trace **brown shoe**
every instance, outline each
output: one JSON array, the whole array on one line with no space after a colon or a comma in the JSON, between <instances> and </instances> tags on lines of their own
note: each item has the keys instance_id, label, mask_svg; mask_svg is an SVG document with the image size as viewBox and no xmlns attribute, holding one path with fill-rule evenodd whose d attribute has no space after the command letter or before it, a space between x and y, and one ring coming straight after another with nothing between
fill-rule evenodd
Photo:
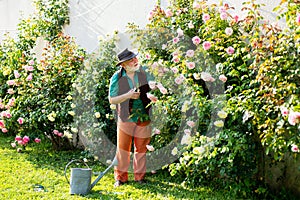
<instances>
[{"instance_id":1,"label":"brown shoe","mask_svg":"<svg viewBox=\"0 0 300 200\"><path fill-rule=\"evenodd\" d=\"M119 180L116 180L115 184L114 182L114 187L118 187L124 184L125 183Z\"/></svg>"}]
</instances>

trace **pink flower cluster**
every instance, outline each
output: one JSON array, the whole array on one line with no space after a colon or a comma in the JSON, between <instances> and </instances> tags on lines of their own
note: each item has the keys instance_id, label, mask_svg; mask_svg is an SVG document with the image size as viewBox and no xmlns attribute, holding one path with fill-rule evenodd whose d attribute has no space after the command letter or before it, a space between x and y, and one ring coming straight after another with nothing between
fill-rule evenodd
<instances>
[{"instance_id":1,"label":"pink flower cluster","mask_svg":"<svg viewBox=\"0 0 300 200\"><path fill-rule=\"evenodd\" d=\"M62 133L57 130L53 130L53 134L58 136L61 137L63 136L63 133Z\"/></svg>"},{"instance_id":2,"label":"pink flower cluster","mask_svg":"<svg viewBox=\"0 0 300 200\"><path fill-rule=\"evenodd\" d=\"M300 112L296 112L292 110L287 110L289 109L285 107L281 107L281 113L284 117L288 117L288 121L290 125L294 126L299 123L300 123Z\"/></svg>"},{"instance_id":3,"label":"pink flower cluster","mask_svg":"<svg viewBox=\"0 0 300 200\"><path fill-rule=\"evenodd\" d=\"M31 139L27 136L25 136L22 138L21 136L17 136L16 135L15 140L18 144L22 146L26 146L30 140Z\"/></svg>"}]
</instances>

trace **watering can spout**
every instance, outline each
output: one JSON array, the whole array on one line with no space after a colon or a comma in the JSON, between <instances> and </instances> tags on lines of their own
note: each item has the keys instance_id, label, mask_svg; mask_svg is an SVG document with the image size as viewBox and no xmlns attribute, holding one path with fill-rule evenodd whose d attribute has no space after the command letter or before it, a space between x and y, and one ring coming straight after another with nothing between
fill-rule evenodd
<instances>
[{"instance_id":1,"label":"watering can spout","mask_svg":"<svg viewBox=\"0 0 300 200\"><path fill-rule=\"evenodd\" d=\"M116 157L115 156L112 162L104 171L99 174L99 175L91 185L90 190L96 185L99 181L108 171L111 167L116 166L118 165L118 161Z\"/></svg>"}]
</instances>

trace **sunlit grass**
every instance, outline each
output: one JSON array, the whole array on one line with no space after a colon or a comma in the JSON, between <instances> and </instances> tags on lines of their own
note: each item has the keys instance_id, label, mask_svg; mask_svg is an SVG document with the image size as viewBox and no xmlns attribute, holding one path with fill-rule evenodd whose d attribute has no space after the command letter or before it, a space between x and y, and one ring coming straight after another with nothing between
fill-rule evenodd
<instances>
[{"instance_id":1,"label":"sunlit grass","mask_svg":"<svg viewBox=\"0 0 300 200\"><path fill-rule=\"evenodd\" d=\"M95 186L87 195L83 196L69 194L69 187L64 171L66 164L73 159L77 159L81 156L80 151L53 151L48 144L36 144L29 147L24 151L20 153L10 146L10 141L14 140L12 137L0 136L0 199L13 199L17 200L40 199L93 199L158 199L156 200L168 199L231 199L224 196L224 192L220 191L214 191L209 188L198 188L188 189L183 187L175 181L175 177L170 177L170 175L164 171L159 171L155 174L149 174L147 178L149 182L147 185L139 185L133 181L127 182L129 183L118 188L113 187L114 182L113 173L111 169ZM98 172L103 171L106 167L97 162L88 163L94 172ZM37 189L38 186L43 187L42 189ZM129 179L133 180L132 174ZM92 181L97 177L93 176ZM70 174L67 173L68 179Z\"/></svg>"}]
</instances>

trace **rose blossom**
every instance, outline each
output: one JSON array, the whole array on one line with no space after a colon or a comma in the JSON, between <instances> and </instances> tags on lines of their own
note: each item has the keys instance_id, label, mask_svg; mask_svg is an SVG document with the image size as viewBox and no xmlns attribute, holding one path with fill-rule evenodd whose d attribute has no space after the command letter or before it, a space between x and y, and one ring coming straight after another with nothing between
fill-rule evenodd
<instances>
[{"instance_id":1,"label":"rose blossom","mask_svg":"<svg viewBox=\"0 0 300 200\"><path fill-rule=\"evenodd\" d=\"M3 128L1 129L3 133L7 133L9 131L5 128Z\"/></svg>"},{"instance_id":2,"label":"rose blossom","mask_svg":"<svg viewBox=\"0 0 300 200\"><path fill-rule=\"evenodd\" d=\"M24 120L24 119L20 117L21 118L17 118L19 119L17 120L20 125L23 124Z\"/></svg>"},{"instance_id":3,"label":"rose blossom","mask_svg":"<svg viewBox=\"0 0 300 200\"><path fill-rule=\"evenodd\" d=\"M188 25L189 28L192 29L194 28L194 25L192 21L190 21Z\"/></svg>"},{"instance_id":4,"label":"rose blossom","mask_svg":"<svg viewBox=\"0 0 300 200\"><path fill-rule=\"evenodd\" d=\"M220 14L220 18L223 20L226 20L227 18L227 13L223 12Z\"/></svg>"},{"instance_id":5,"label":"rose blossom","mask_svg":"<svg viewBox=\"0 0 300 200\"><path fill-rule=\"evenodd\" d=\"M234 15L233 18L236 24L239 20L239 16L238 15Z\"/></svg>"},{"instance_id":6,"label":"rose blossom","mask_svg":"<svg viewBox=\"0 0 300 200\"><path fill-rule=\"evenodd\" d=\"M22 137L20 136L16 136L15 139L17 141L22 141Z\"/></svg>"},{"instance_id":7,"label":"rose blossom","mask_svg":"<svg viewBox=\"0 0 300 200\"><path fill-rule=\"evenodd\" d=\"M211 75L210 73L206 72L202 72L201 75L201 77L204 81L209 82L214 82L215 80Z\"/></svg>"},{"instance_id":8,"label":"rose blossom","mask_svg":"<svg viewBox=\"0 0 300 200\"><path fill-rule=\"evenodd\" d=\"M200 42L200 38L198 36L194 36L192 39L193 44L198 45Z\"/></svg>"},{"instance_id":9,"label":"rose blossom","mask_svg":"<svg viewBox=\"0 0 300 200\"><path fill-rule=\"evenodd\" d=\"M229 27L228 26L225 30L226 35L231 36L233 33L233 29Z\"/></svg>"},{"instance_id":10,"label":"rose blossom","mask_svg":"<svg viewBox=\"0 0 300 200\"><path fill-rule=\"evenodd\" d=\"M169 9L167 9L165 13L166 15L166 17L171 17L173 14L171 10Z\"/></svg>"},{"instance_id":11,"label":"rose blossom","mask_svg":"<svg viewBox=\"0 0 300 200\"><path fill-rule=\"evenodd\" d=\"M187 67L190 69L194 69L195 67L195 63L193 62L187 62Z\"/></svg>"},{"instance_id":12,"label":"rose blossom","mask_svg":"<svg viewBox=\"0 0 300 200\"><path fill-rule=\"evenodd\" d=\"M180 28L178 28L177 31L178 37L185 35L184 34L182 29Z\"/></svg>"},{"instance_id":13,"label":"rose blossom","mask_svg":"<svg viewBox=\"0 0 300 200\"><path fill-rule=\"evenodd\" d=\"M225 83L227 81L227 77L226 76L222 74L222 75L219 76L219 80L220 80Z\"/></svg>"},{"instance_id":14,"label":"rose blossom","mask_svg":"<svg viewBox=\"0 0 300 200\"><path fill-rule=\"evenodd\" d=\"M12 148L15 148L16 147L16 143L11 143Z\"/></svg>"},{"instance_id":15,"label":"rose blossom","mask_svg":"<svg viewBox=\"0 0 300 200\"><path fill-rule=\"evenodd\" d=\"M191 120L187 121L187 125L192 128L195 126L195 122L193 121L189 121Z\"/></svg>"},{"instance_id":16,"label":"rose blossom","mask_svg":"<svg viewBox=\"0 0 300 200\"><path fill-rule=\"evenodd\" d=\"M146 145L146 148L150 151L154 151L156 149L151 145Z\"/></svg>"},{"instance_id":17,"label":"rose blossom","mask_svg":"<svg viewBox=\"0 0 300 200\"><path fill-rule=\"evenodd\" d=\"M285 107L282 106L281 109L281 114L284 116L288 116L289 112L289 110Z\"/></svg>"},{"instance_id":18,"label":"rose blossom","mask_svg":"<svg viewBox=\"0 0 300 200\"><path fill-rule=\"evenodd\" d=\"M210 19L210 15L208 14L203 14L202 18L204 22L208 21Z\"/></svg>"},{"instance_id":19,"label":"rose blossom","mask_svg":"<svg viewBox=\"0 0 300 200\"><path fill-rule=\"evenodd\" d=\"M31 60L27 63L30 65L34 65L34 60Z\"/></svg>"},{"instance_id":20,"label":"rose blossom","mask_svg":"<svg viewBox=\"0 0 300 200\"><path fill-rule=\"evenodd\" d=\"M293 144L292 143L291 151L294 152L299 152L299 149L297 145Z\"/></svg>"},{"instance_id":21,"label":"rose blossom","mask_svg":"<svg viewBox=\"0 0 300 200\"><path fill-rule=\"evenodd\" d=\"M15 78L19 78L20 76L19 72L16 70L14 70L14 74Z\"/></svg>"},{"instance_id":22,"label":"rose blossom","mask_svg":"<svg viewBox=\"0 0 300 200\"><path fill-rule=\"evenodd\" d=\"M178 63L180 60L178 56L174 56L172 60L173 62Z\"/></svg>"},{"instance_id":23,"label":"rose blossom","mask_svg":"<svg viewBox=\"0 0 300 200\"><path fill-rule=\"evenodd\" d=\"M296 22L299 26L300 24L300 14L298 14L296 18Z\"/></svg>"},{"instance_id":24,"label":"rose blossom","mask_svg":"<svg viewBox=\"0 0 300 200\"><path fill-rule=\"evenodd\" d=\"M180 84L184 81L184 76L182 74L180 75L179 76L175 78L175 83L179 85Z\"/></svg>"},{"instance_id":25,"label":"rose blossom","mask_svg":"<svg viewBox=\"0 0 300 200\"><path fill-rule=\"evenodd\" d=\"M0 128L5 127L5 124L3 120L0 120Z\"/></svg>"},{"instance_id":26,"label":"rose blossom","mask_svg":"<svg viewBox=\"0 0 300 200\"><path fill-rule=\"evenodd\" d=\"M174 72L172 73L178 73L179 71L177 67L173 67L170 69Z\"/></svg>"},{"instance_id":27,"label":"rose blossom","mask_svg":"<svg viewBox=\"0 0 300 200\"><path fill-rule=\"evenodd\" d=\"M7 92L9 94L14 94L16 92L11 88L9 88Z\"/></svg>"},{"instance_id":28,"label":"rose blossom","mask_svg":"<svg viewBox=\"0 0 300 200\"><path fill-rule=\"evenodd\" d=\"M195 1L194 3L193 1L193 8L195 9L199 9L200 8L200 4L199 3Z\"/></svg>"},{"instance_id":29,"label":"rose blossom","mask_svg":"<svg viewBox=\"0 0 300 200\"><path fill-rule=\"evenodd\" d=\"M32 79L32 73L30 73L27 77L26 79L27 81L31 81Z\"/></svg>"},{"instance_id":30,"label":"rose blossom","mask_svg":"<svg viewBox=\"0 0 300 200\"><path fill-rule=\"evenodd\" d=\"M11 86L16 84L14 80L8 80L7 83L10 87Z\"/></svg>"},{"instance_id":31,"label":"rose blossom","mask_svg":"<svg viewBox=\"0 0 300 200\"><path fill-rule=\"evenodd\" d=\"M31 139L27 136L25 136L24 135L23 140L24 143L28 143L30 140Z\"/></svg>"},{"instance_id":32,"label":"rose blossom","mask_svg":"<svg viewBox=\"0 0 300 200\"><path fill-rule=\"evenodd\" d=\"M161 133L159 129L155 128L154 129L153 131L155 132L153 133L157 135Z\"/></svg>"},{"instance_id":33,"label":"rose blossom","mask_svg":"<svg viewBox=\"0 0 300 200\"><path fill-rule=\"evenodd\" d=\"M208 41L203 42L203 45L202 45L204 49L205 50L209 50L211 47L211 43Z\"/></svg>"},{"instance_id":34,"label":"rose blossom","mask_svg":"<svg viewBox=\"0 0 300 200\"><path fill-rule=\"evenodd\" d=\"M153 102L155 103L158 99L157 97L150 93L146 93L148 99L149 99Z\"/></svg>"},{"instance_id":35,"label":"rose blossom","mask_svg":"<svg viewBox=\"0 0 300 200\"><path fill-rule=\"evenodd\" d=\"M189 50L186 52L186 56L189 57L193 57L194 55L194 51L193 50Z\"/></svg>"},{"instance_id":36,"label":"rose blossom","mask_svg":"<svg viewBox=\"0 0 300 200\"><path fill-rule=\"evenodd\" d=\"M178 37L174 37L176 38L173 38L173 43L175 44L179 42L179 38Z\"/></svg>"},{"instance_id":37,"label":"rose blossom","mask_svg":"<svg viewBox=\"0 0 300 200\"><path fill-rule=\"evenodd\" d=\"M37 138L36 137L34 141L37 143L40 143L41 141L41 139Z\"/></svg>"},{"instance_id":38,"label":"rose blossom","mask_svg":"<svg viewBox=\"0 0 300 200\"><path fill-rule=\"evenodd\" d=\"M185 129L184 132L185 134L190 135L191 135L191 131L189 129Z\"/></svg>"},{"instance_id":39,"label":"rose blossom","mask_svg":"<svg viewBox=\"0 0 300 200\"><path fill-rule=\"evenodd\" d=\"M295 126L298 122L299 124L300 118L300 112L297 112L291 111L288 118L288 122L291 123L289 124Z\"/></svg>"},{"instance_id":40,"label":"rose blossom","mask_svg":"<svg viewBox=\"0 0 300 200\"><path fill-rule=\"evenodd\" d=\"M226 50L227 54L232 55L235 51L235 49L233 47L229 46Z\"/></svg>"}]
</instances>

